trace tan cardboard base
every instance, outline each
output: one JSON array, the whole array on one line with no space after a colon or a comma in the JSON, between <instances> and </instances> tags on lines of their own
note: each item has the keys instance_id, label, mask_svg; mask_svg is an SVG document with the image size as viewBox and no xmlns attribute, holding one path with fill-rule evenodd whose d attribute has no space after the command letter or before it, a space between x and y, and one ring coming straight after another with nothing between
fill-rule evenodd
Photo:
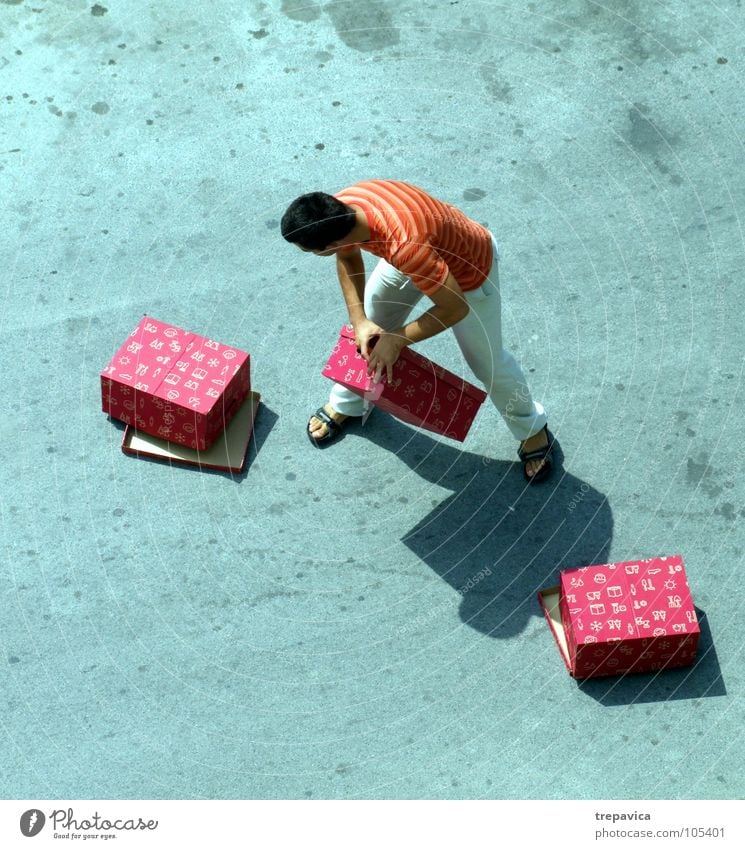
<instances>
[{"instance_id":1,"label":"tan cardboard base","mask_svg":"<svg viewBox=\"0 0 745 849\"><path fill-rule=\"evenodd\" d=\"M559 608L560 598L560 588L557 586L544 590L540 591L539 596L540 602L547 620L566 666L571 671L568 646Z\"/></svg>"},{"instance_id":2,"label":"tan cardboard base","mask_svg":"<svg viewBox=\"0 0 745 849\"><path fill-rule=\"evenodd\" d=\"M207 451L200 451L143 433L129 426L125 430L121 448L124 453L136 456L195 466L205 469L215 469L224 471L241 472L244 468L249 444L256 414L260 401L260 393L250 392L224 432Z\"/></svg>"}]
</instances>

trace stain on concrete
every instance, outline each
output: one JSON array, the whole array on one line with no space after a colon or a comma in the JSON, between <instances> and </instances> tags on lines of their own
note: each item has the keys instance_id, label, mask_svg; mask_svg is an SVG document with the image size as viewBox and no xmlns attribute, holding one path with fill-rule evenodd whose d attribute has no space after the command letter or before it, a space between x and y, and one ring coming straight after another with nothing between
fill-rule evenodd
<instances>
[{"instance_id":1,"label":"stain on concrete","mask_svg":"<svg viewBox=\"0 0 745 849\"><path fill-rule=\"evenodd\" d=\"M687 481L693 485L700 483L710 472L708 459L708 455L702 454L702 462L695 462L690 456L687 460Z\"/></svg>"},{"instance_id":2,"label":"stain on concrete","mask_svg":"<svg viewBox=\"0 0 745 849\"><path fill-rule=\"evenodd\" d=\"M638 153L651 155L657 157L660 152L664 152L678 141L678 137L674 134L665 132L658 123L648 117L651 111L649 107L641 103L636 103L628 112L628 119L630 123L630 128L625 135L628 144Z\"/></svg>"},{"instance_id":3,"label":"stain on concrete","mask_svg":"<svg viewBox=\"0 0 745 849\"><path fill-rule=\"evenodd\" d=\"M91 15L98 17L100 17L104 15L108 12L108 8L98 4L96 4L91 7Z\"/></svg>"},{"instance_id":4,"label":"stain on concrete","mask_svg":"<svg viewBox=\"0 0 745 849\"><path fill-rule=\"evenodd\" d=\"M486 89L493 99L499 102L508 103L512 103L513 99L512 95L513 87L508 83L502 79L496 69L492 66L484 63L480 68L480 74L486 85Z\"/></svg>"},{"instance_id":5,"label":"stain on concrete","mask_svg":"<svg viewBox=\"0 0 745 849\"><path fill-rule=\"evenodd\" d=\"M654 163L657 168L662 174L670 176L670 182L674 185L678 186L683 184L683 178L677 174L670 171L672 170L657 158Z\"/></svg>"},{"instance_id":6,"label":"stain on concrete","mask_svg":"<svg viewBox=\"0 0 745 849\"><path fill-rule=\"evenodd\" d=\"M110 107L107 103L103 102L97 102L91 106L91 110L95 113L100 115L104 115L110 111Z\"/></svg>"},{"instance_id":7,"label":"stain on concrete","mask_svg":"<svg viewBox=\"0 0 745 849\"><path fill-rule=\"evenodd\" d=\"M712 498L718 497L723 491L722 487L714 483L711 479L714 475L719 474L711 467L707 453L703 453L699 462L690 457L687 460L687 469L686 478L688 483L701 489L707 495Z\"/></svg>"},{"instance_id":8,"label":"stain on concrete","mask_svg":"<svg viewBox=\"0 0 745 849\"><path fill-rule=\"evenodd\" d=\"M735 521L737 515L734 508L734 505L726 501L716 508L715 513L722 516L726 519L730 521Z\"/></svg>"},{"instance_id":9,"label":"stain on concrete","mask_svg":"<svg viewBox=\"0 0 745 849\"><path fill-rule=\"evenodd\" d=\"M22 0L0 0L0 3L7 5L19 5L24 1Z\"/></svg>"},{"instance_id":10,"label":"stain on concrete","mask_svg":"<svg viewBox=\"0 0 745 849\"><path fill-rule=\"evenodd\" d=\"M675 37L666 21L655 19L655 9L648 4L639 4L638 0L617 0L616 4L601 5L591 0L579 0L576 10L544 19L544 28L561 34L563 46L570 46L578 40L587 41L596 39L595 56L610 54L614 61L623 58L632 60L636 65L651 60L666 60L689 53L695 53L698 48L694 39L679 40ZM643 25L634 23L635 20L643 20Z\"/></svg>"},{"instance_id":11,"label":"stain on concrete","mask_svg":"<svg viewBox=\"0 0 745 849\"><path fill-rule=\"evenodd\" d=\"M545 39L538 37L534 37L532 40L533 45L548 54L557 54L562 52L562 48L556 42L549 39ZM566 40L562 42L566 48L571 47L571 41Z\"/></svg>"},{"instance_id":12,"label":"stain on concrete","mask_svg":"<svg viewBox=\"0 0 745 849\"><path fill-rule=\"evenodd\" d=\"M479 188L469 188L463 191L463 199L466 201L476 201L480 200L486 196L487 192Z\"/></svg>"},{"instance_id":13,"label":"stain on concrete","mask_svg":"<svg viewBox=\"0 0 745 849\"><path fill-rule=\"evenodd\" d=\"M251 31L251 35L252 35L254 39L262 39L268 36L270 34L266 29L262 28L256 31Z\"/></svg>"},{"instance_id":14,"label":"stain on concrete","mask_svg":"<svg viewBox=\"0 0 745 849\"><path fill-rule=\"evenodd\" d=\"M321 8L320 3L310 3L305 0L282 0L280 11L290 19L306 23L317 20L321 14Z\"/></svg>"},{"instance_id":15,"label":"stain on concrete","mask_svg":"<svg viewBox=\"0 0 745 849\"><path fill-rule=\"evenodd\" d=\"M365 4L329 3L324 7L338 36L345 45L360 52L371 52L383 49L399 43L400 35L385 4L379 0L367 0Z\"/></svg>"},{"instance_id":16,"label":"stain on concrete","mask_svg":"<svg viewBox=\"0 0 745 849\"><path fill-rule=\"evenodd\" d=\"M455 24L450 28L441 31L434 42L434 46L437 51L448 52L455 52L459 54L472 56L482 45L486 36L479 25L473 24L470 18L463 18L460 25Z\"/></svg>"}]
</instances>

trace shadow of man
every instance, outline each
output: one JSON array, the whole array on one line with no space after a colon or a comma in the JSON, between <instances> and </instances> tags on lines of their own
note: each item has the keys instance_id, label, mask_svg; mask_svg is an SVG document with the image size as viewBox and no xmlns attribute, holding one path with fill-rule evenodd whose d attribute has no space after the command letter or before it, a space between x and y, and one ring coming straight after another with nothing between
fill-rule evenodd
<instances>
[{"instance_id":1,"label":"shadow of man","mask_svg":"<svg viewBox=\"0 0 745 849\"><path fill-rule=\"evenodd\" d=\"M510 638L522 632L532 616L544 617L536 597L539 589L558 583L559 570L609 562L614 520L605 495L561 468L562 452L557 445L555 474L547 481L534 487L525 482L519 462L494 461L429 437L389 417L366 429L366 437L373 443L392 451L423 479L453 492L403 537L403 543L460 595L459 614L464 623L493 638ZM581 690L605 706L727 695L706 615L699 610L701 633L698 661L692 667L642 675L616 676L577 682ZM408 623L412 628L423 628L440 612L424 610Z\"/></svg>"},{"instance_id":2,"label":"shadow of man","mask_svg":"<svg viewBox=\"0 0 745 849\"><path fill-rule=\"evenodd\" d=\"M538 589L557 582L560 569L607 562L613 530L612 512L604 495L561 468L561 451L556 449L556 467L553 477L538 485L527 485L520 464L493 460L463 450L411 429L389 416L367 424L364 437L395 454L419 476L453 492L403 537L404 544L460 594L460 617L464 623L492 637L507 638L522 632L531 616L543 616L536 597ZM415 621L426 622L427 610Z\"/></svg>"}]
</instances>

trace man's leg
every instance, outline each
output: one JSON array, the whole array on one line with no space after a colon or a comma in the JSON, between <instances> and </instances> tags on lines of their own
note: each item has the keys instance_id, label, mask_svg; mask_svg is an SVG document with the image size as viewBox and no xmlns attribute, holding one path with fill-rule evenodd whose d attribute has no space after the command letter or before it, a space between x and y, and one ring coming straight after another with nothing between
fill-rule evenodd
<instances>
[{"instance_id":1,"label":"man's leg","mask_svg":"<svg viewBox=\"0 0 745 849\"><path fill-rule=\"evenodd\" d=\"M526 451L536 450L548 444L543 429L548 420L542 406L533 400L522 370L512 355L503 348L501 326L501 302L496 244L494 244L494 262L488 279L480 289L466 294L470 309L469 315L453 327L456 338L466 361L476 377L483 385L514 436L521 441ZM530 461L527 471L530 476L538 471L543 464L541 460Z\"/></svg>"},{"instance_id":2,"label":"man's leg","mask_svg":"<svg viewBox=\"0 0 745 849\"><path fill-rule=\"evenodd\" d=\"M366 283L365 290L365 312L368 318L386 330L393 330L403 325L412 309L423 295L409 280L406 276L381 259L377 264ZM364 399L340 384L333 384L328 403L325 407L327 414L337 421L342 422L349 416L362 416L364 411ZM328 430L327 425L314 416L309 423L309 432L318 439L324 437Z\"/></svg>"}]
</instances>

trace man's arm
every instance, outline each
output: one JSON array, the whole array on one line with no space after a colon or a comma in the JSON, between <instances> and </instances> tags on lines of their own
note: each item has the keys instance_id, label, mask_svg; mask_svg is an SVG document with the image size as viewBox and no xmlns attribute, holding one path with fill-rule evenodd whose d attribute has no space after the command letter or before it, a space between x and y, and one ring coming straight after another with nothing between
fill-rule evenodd
<instances>
[{"instance_id":1,"label":"man's arm","mask_svg":"<svg viewBox=\"0 0 745 849\"><path fill-rule=\"evenodd\" d=\"M360 248L354 248L349 251L336 254L336 263L338 278L347 307L350 321L354 326L366 318L364 310L364 296L365 274L364 263Z\"/></svg>"},{"instance_id":2,"label":"man's arm","mask_svg":"<svg viewBox=\"0 0 745 849\"><path fill-rule=\"evenodd\" d=\"M404 347L434 336L465 318L470 311L462 290L452 274L448 274L444 284L428 297L434 302L434 306L413 321L402 327L382 334L368 359L368 373L373 375L377 383L385 373L388 380L392 380L392 369Z\"/></svg>"},{"instance_id":3,"label":"man's arm","mask_svg":"<svg viewBox=\"0 0 745 849\"><path fill-rule=\"evenodd\" d=\"M363 357L367 360L370 352L370 343L373 338L381 336L384 332L383 328L368 319L364 310L364 297L365 275L364 262L359 248L354 248L349 251L336 254L337 268L337 273L348 311L350 321L355 330L356 343Z\"/></svg>"},{"instance_id":4,"label":"man's arm","mask_svg":"<svg viewBox=\"0 0 745 849\"><path fill-rule=\"evenodd\" d=\"M391 331L392 335L401 337L403 347L422 341L435 335L464 319L469 314L469 308L463 292L452 274L449 274L442 286L429 296L435 305L418 318L401 328Z\"/></svg>"}]
</instances>

